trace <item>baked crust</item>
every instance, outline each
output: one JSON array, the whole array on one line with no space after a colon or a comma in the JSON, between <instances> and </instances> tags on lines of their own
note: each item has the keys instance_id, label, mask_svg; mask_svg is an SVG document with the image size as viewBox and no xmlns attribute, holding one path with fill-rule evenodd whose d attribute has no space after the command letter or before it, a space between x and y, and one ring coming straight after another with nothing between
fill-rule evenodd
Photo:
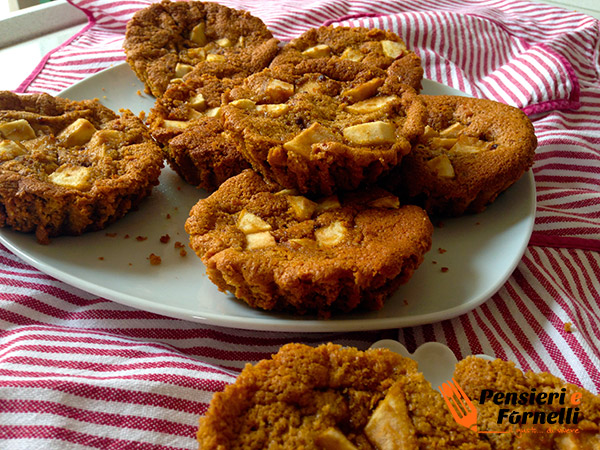
<instances>
[{"instance_id":1,"label":"baked crust","mask_svg":"<svg viewBox=\"0 0 600 450\"><path fill-rule=\"evenodd\" d=\"M153 186L157 185L163 162L161 150L154 142L143 123L129 111L122 111L122 116L118 115L95 100L73 101L44 94L18 95L6 91L0 93L0 131L3 136L0 145L0 226L23 232L35 232L39 243L48 243L50 237L62 235L78 235L84 232L101 229L123 216L150 194ZM6 131L17 127L17 134Z\"/></svg>"},{"instance_id":2,"label":"baked crust","mask_svg":"<svg viewBox=\"0 0 600 450\"><path fill-rule=\"evenodd\" d=\"M317 313L326 318L333 313L352 310L356 308L380 309L387 297L410 278L431 246L432 226L425 212L417 206L399 206L396 197L381 189L373 189L324 198L309 198L266 182L255 172L249 169L223 183L217 191L194 206L186 223L186 230L190 237L190 246L204 262L209 278L223 291L229 291L252 307L268 310L290 311L297 314Z\"/></svg>"},{"instance_id":3,"label":"baked crust","mask_svg":"<svg viewBox=\"0 0 600 450\"><path fill-rule=\"evenodd\" d=\"M163 0L138 11L128 23L123 46L127 57L127 61L140 80L145 84L147 92L159 98L164 93L172 80L181 78L185 73L197 68L206 74L220 69L224 66L235 66L250 73L260 70L268 65L279 49L279 43L260 19L245 11L233 9L213 2Z\"/></svg>"}]
</instances>

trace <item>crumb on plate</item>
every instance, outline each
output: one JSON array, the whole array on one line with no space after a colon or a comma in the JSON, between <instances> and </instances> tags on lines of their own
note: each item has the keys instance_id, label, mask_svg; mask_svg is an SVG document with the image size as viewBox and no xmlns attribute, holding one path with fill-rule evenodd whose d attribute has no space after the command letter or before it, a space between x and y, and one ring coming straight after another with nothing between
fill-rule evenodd
<instances>
[{"instance_id":1,"label":"crumb on plate","mask_svg":"<svg viewBox=\"0 0 600 450\"><path fill-rule=\"evenodd\" d=\"M162 261L160 256L157 255L153 253L151 253L148 258L150 262L151 265L160 265Z\"/></svg>"}]
</instances>

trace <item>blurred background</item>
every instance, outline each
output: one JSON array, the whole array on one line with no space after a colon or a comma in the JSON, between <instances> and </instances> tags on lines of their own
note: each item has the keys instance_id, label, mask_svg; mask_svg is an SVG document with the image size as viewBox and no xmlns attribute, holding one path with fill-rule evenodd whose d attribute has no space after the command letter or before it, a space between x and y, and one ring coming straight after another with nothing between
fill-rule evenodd
<instances>
[{"instance_id":1,"label":"blurred background","mask_svg":"<svg viewBox=\"0 0 600 450\"><path fill-rule=\"evenodd\" d=\"M86 25L88 17L65 0L0 0L0 67L8 67L12 69L0 71L0 90L15 90L35 68L45 55L72 37ZM600 0L531 0L536 2L550 4L570 10L578 11L600 19Z\"/></svg>"}]
</instances>

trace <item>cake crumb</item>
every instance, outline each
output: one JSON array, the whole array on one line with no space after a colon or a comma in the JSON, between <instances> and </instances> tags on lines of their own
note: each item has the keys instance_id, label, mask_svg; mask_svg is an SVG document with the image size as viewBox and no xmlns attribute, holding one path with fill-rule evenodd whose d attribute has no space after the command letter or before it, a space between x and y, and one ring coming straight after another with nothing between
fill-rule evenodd
<instances>
[{"instance_id":1,"label":"cake crumb","mask_svg":"<svg viewBox=\"0 0 600 450\"><path fill-rule=\"evenodd\" d=\"M571 322L568 322L564 323L564 331L568 333L574 332L573 331L572 324Z\"/></svg>"},{"instance_id":2,"label":"cake crumb","mask_svg":"<svg viewBox=\"0 0 600 450\"><path fill-rule=\"evenodd\" d=\"M185 257L187 254L185 247L186 246L179 241L176 241L174 244L174 248L176 249L180 249L179 254L181 257Z\"/></svg>"},{"instance_id":3,"label":"cake crumb","mask_svg":"<svg viewBox=\"0 0 600 450\"><path fill-rule=\"evenodd\" d=\"M124 237L124 239L129 239L130 237L130 235L129 234L125 234Z\"/></svg>"},{"instance_id":4,"label":"cake crumb","mask_svg":"<svg viewBox=\"0 0 600 450\"><path fill-rule=\"evenodd\" d=\"M166 234L160 237L160 242L165 244L169 242L170 238L169 234Z\"/></svg>"},{"instance_id":5,"label":"cake crumb","mask_svg":"<svg viewBox=\"0 0 600 450\"><path fill-rule=\"evenodd\" d=\"M142 242L140 241L144 241L148 239L147 236L138 236L137 235L136 240Z\"/></svg>"},{"instance_id":6,"label":"cake crumb","mask_svg":"<svg viewBox=\"0 0 600 450\"><path fill-rule=\"evenodd\" d=\"M113 232L109 233L108 232L104 234L108 237L116 237L117 235L118 234Z\"/></svg>"},{"instance_id":7,"label":"cake crumb","mask_svg":"<svg viewBox=\"0 0 600 450\"><path fill-rule=\"evenodd\" d=\"M168 213L167 212L166 219L171 219L171 215Z\"/></svg>"},{"instance_id":8,"label":"cake crumb","mask_svg":"<svg viewBox=\"0 0 600 450\"><path fill-rule=\"evenodd\" d=\"M103 261L104 259L105 258L101 256L97 258L99 259L97 260L99 260Z\"/></svg>"},{"instance_id":9,"label":"cake crumb","mask_svg":"<svg viewBox=\"0 0 600 450\"><path fill-rule=\"evenodd\" d=\"M445 273L449 271L449 268L447 267L442 267L441 270L441 272Z\"/></svg>"},{"instance_id":10,"label":"cake crumb","mask_svg":"<svg viewBox=\"0 0 600 450\"><path fill-rule=\"evenodd\" d=\"M148 258L150 262L151 265L160 265L162 261L160 256L157 255L153 253L151 253Z\"/></svg>"},{"instance_id":11,"label":"cake crumb","mask_svg":"<svg viewBox=\"0 0 600 450\"><path fill-rule=\"evenodd\" d=\"M438 248L438 252L439 254L443 254L447 252L447 250L442 248Z\"/></svg>"}]
</instances>

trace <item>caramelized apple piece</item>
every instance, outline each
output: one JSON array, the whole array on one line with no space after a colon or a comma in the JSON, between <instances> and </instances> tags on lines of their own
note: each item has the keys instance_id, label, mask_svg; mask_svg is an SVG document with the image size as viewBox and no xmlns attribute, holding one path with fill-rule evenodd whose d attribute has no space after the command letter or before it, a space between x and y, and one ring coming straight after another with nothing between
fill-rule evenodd
<instances>
[{"instance_id":1,"label":"caramelized apple piece","mask_svg":"<svg viewBox=\"0 0 600 450\"><path fill-rule=\"evenodd\" d=\"M307 156L311 149L313 144L321 142L336 141L338 140L337 136L331 131L317 122L315 122L309 127L298 134L291 140L283 144L284 149L298 153Z\"/></svg>"},{"instance_id":2,"label":"caramelized apple piece","mask_svg":"<svg viewBox=\"0 0 600 450\"><path fill-rule=\"evenodd\" d=\"M451 147L450 151L452 152L471 153L475 153L488 150L492 147L492 143L480 140L475 137L469 136L461 135L458 139L456 143Z\"/></svg>"},{"instance_id":3,"label":"caramelized apple piece","mask_svg":"<svg viewBox=\"0 0 600 450\"><path fill-rule=\"evenodd\" d=\"M206 57L206 61L211 62L224 62L226 61L226 57L222 55L216 54L208 54Z\"/></svg>"},{"instance_id":4,"label":"caramelized apple piece","mask_svg":"<svg viewBox=\"0 0 600 450\"><path fill-rule=\"evenodd\" d=\"M384 54L389 57L394 58L394 59L404 54L407 50L406 46L401 42L392 41L388 40L382 40L381 43L382 49Z\"/></svg>"},{"instance_id":5,"label":"caramelized apple piece","mask_svg":"<svg viewBox=\"0 0 600 450\"><path fill-rule=\"evenodd\" d=\"M271 225L258 216L250 212L243 210L238 217L236 226L245 234L249 234L261 232L265 231L269 231L272 229Z\"/></svg>"},{"instance_id":6,"label":"caramelized apple piece","mask_svg":"<svg viewBox=\"0 0 600 450\"><path fill-rule=\"evenodd\" d=\"M246 249L249 250L271 247L276 245L276 241L269 231L265 231L263 232L251 233L246 235Z\"/></svg>"},{"instance_id":7,"label":"caramelized apple piece","mask_svg":"<svg viewBox=\"0 0 600 450\"><path fill-rule=\"evenodd\" d=\"M307 49L302 52L302 55L312 58L320 58L330 56L331 50L329 46L325 44L320 44L315 46L314 46Z\"/></svg>"},{"instance_id":8,"label":"caramelized apple piece","mask_svg":"<svg viewBox=\"0 0 600 450\"><path fill-rule=\"evenodd\" d=\"M392 95L391 96L375 97L369 98L365 100L346 106L345 110L353 114L365 114L375 112L381 110L390 104L399 97Z\"/></svg>"},{"instance_id":9,"label":"caramelized apple piece","mask_svg":"<svg viewBox=\"0 0 600 450\"><path fill-rule=\"evenodd\" d=\"M327 211L334 209L341 208L341 204L337 196L338 195L333 195L324 198L319 201L316 208L317 214L322 212Z\"/></svg>"},{"instance_id":10,"label":"caramelized apple piece","mask_svg":"<svg viewBox=\"0 0 600 450\"><path fill-rule=\"evenodd\" d=\"M21 119L8 122L0 123L0 136L10 140L17 141L32 139L36 137L35 132L29 123L24 119Z\"/></svg>"},{"instance_id":11,"label":"caramelized apple piece","mask_svg":"<svg viewBox=\"0 0 600 450\"><path fill-rule=\"evenodd\" d=\"M239 99L231 102L229 104L238 108L248 110L253 109L256 107L256 103L253 101L249 99Z\"/></svg>"},{"instance_id":12,"label":"caramelized apple piece","mask_svg":"<svg viewBox=\"0 0 600 450\"><path fill-rule=\"evenodd\" d=\"M380 197L369 202L368 205L372 207L392 209L398 209L400 206L400 202L398 197L391 194L384 196Z\"/></svg>"},{"instance_id":13,"label":"caramelized apple piece","mask_svg":"<svg viewBox=\"0 0 600 450\"><path fill-rule=\"evenodd\" d=\"M411 450L419 448L414 427L409 415L405 397L400 383L396 383L389 389L387 394L383 400L379 403L365 427L365 433L367 437L378 450Z\"/></svg>"},{"instance_id":14,"label":"caramelized apple piece","mask_svg":"<svg viewBox=\"0 0 600 450\"><path fill-rule=\"evenodd\" d=\"M0 142L0 161L6 161L14 159L21 155L25 154L28 150L19 142L6 139L1 141Z\"/></svg>"},{"instance_id":15,"label":"caramelized apple piece","mask_svg":"<svg viewBox=\"0 0 600 450\"><path fill-rule=\"evenodd\" d=\"M49 175L48 179L53 183L60 186L81 190L85 190L91 187L91 168L87 167L64 164L59 167L56 171Z\"/></svg>"},{"instance_id":16,"label":"caramelized apple piece","mask_svg":"<svg viewBox=\"0 0 600 450\"><path fill-rule=\"evenodd\" d=\"M202 93L198 93L188 101L188 104L193 108L198 111L202 111L206 109L207 106L206 101Z\"/></svg>"},{"instance_id":17,"label":"caramelized apple piece","mask_svg":"<svg viewBox=\"0 0 600 450\"><path fill-rule=\"evenodd\" d=\"M256 108L258 111L262 111L266 112L270 116L276 118L286 113L289 109L289 105L285 104L265 104L261 105L257 105Z\"/></svg>"},{"instance_id":18,"label":"caramelized apple piece","mask_svg":"<svg viewBox=\"0 0 600 450\"><path fill-rule=\"evenodd\" d=\"M359 62L360 61L364 58L364 54L358 50L355 49L348 46L340 56L341 59L347 59L353 61Z\"/></svg>"},{"instance_id":19,"label":"caramelized apple piece","mask_svg":"<svg viewBox=\"0 0 600 450\"><path fill-rule=\"evenodd\" d=\"M364 100L375 95L379 87L381 87L384 83L384 79L380 78L374 78L370 80L352 88L350 88L342 92L341 95L344 99L346 99L351 103L353 103Z\"/></svg>"},{"instance_id":20,"label":"caramelized apple piece","mask_svg":"<svg viewBox=\"0 0 600 450\"><path fill-rule=\"evenodd\" d=\"M344 224L340 221L336 221L327 226L315 230L315 237L317 242L321 245L327 247L331 247L337 245L345 240L348 231Z\"/></svg>"},{"instance_id":21,"label":"caramelized apple piece","mask_svg":"<svg viewBox=\"0 0 600 450\"><path fill-rule=\"evenodd\" d=\"M193 70L193 66L192 66L188 64L181 63L177 63L176 65L175 74L176 78L182 78L187 74Z\"/></svg>"},{"instance_id":22,"label":"caramelized apple piece","mask_svg":"<svg viewBox=\"0 0 600 450\"><path fill-rule=\"evenodd\" d=\"M454 138L458 137L461 132L465 129L465 126L459 122L456 122L444 129L439 132L439 135L443 137L450 137Z\"/></svg>"},{"instance_id":23,"label":"caramelized apple piece","mask_svg":"<svg viewBox=\"0 0 600 450\"><path fill-rule=\"evenodd\" d=\"M93 124L84 118L79 118L72 123L60 132L57 137L62 144L67 147L78 146L86 144L92 137L95 132L97 131Z\"/></svg>"},{"instance_id":24,"label":"caramelized apple piece","mask_svg":"<svg viewBox=\"0 0 600 450\"><path fill-rule=\"evenodd\" d=\"M442 154L426 162L431 171L437 176L441 178L446 178L450 179L455 177L455 172L451 162L446 154Z\"/></svg>"},{"instance_id":25,"label":"caramelized apple piece","mask_svg":"<svg viewBox=\"0 0 600 450\"><path fill-rule=\"evenodd\" d=\"M200 22L194 27L190 33L190 40L200 46L205 46L208 42L205 32L206 26L205 22Z\"/></svg>"},{"instance_id":26,"label":"caramelized apple piece","mask_svg":"<svg viewBox=\"0 0 600 450\"><path fill-rule=\"evenodd\" d=\"M234 45L233 42L226 37L225 37L215 41L216 44L224 48L231 47Z\"/></svg>"},{"instance_id":27,"label":"caramelized apple piece","mask_svg":"<svg viewBox=\"0 0 600 450\"><path fill-rule=\"evenodd\" d=\"M375 121L348 127L343 130L343 136L352 143L360 145L374 145L394 143L396 141L395 128L393 124L381 121Z\"/></svg>"},{"instance_id":28,"label":"caramelized apple piece","mask_svg":"<svg viewBox=\"0 0 600 450\"><path fill-rule=\"evenodd\" d=\"M316 203L303 196L288 196L287 199L289 203L295 217L299 220L307 220L311 218L313 214L317 207Z\"/></svg>"},{"instance_id":29,"label":"caramelized apple piece","mask_svg":"<svg viewBox=\"0 0 600 450\"><path fill-rule=\"evenodd\" d=\"M273 79L268 83L266 88L265 93L273 103L282 103L288 100L294 93L294 85L277 79Z\"/></svg>"},{"instance_id":30,"label":"caramelized apple piece","mask_svg":"<svg viewBox=\"0 0 600 450\"><path fill-rule=\"evenodd\" d=\"M321 433L315 438L315 442L317 446L324 450L358 450L356 446L339 430L333 427L330 427Z\"/></svg>"}]
</instances>

